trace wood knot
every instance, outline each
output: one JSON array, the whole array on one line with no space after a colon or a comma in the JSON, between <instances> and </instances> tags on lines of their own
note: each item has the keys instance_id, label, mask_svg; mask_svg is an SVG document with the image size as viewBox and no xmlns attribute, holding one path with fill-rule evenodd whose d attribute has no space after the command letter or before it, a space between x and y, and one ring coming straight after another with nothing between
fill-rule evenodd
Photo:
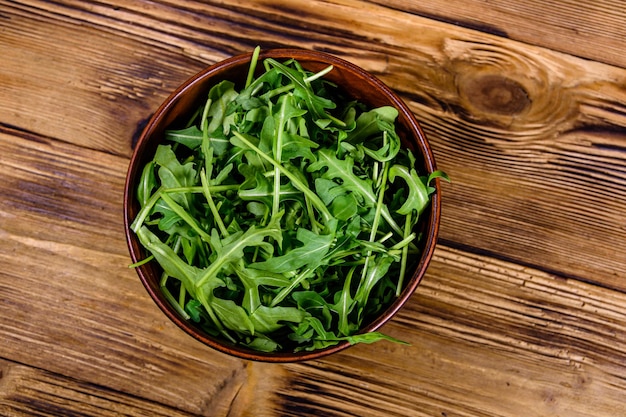
<instances>
[{"instance_id":1,"label":"wood knot","mask_svg":"<svg viewBox=\"0 0 626 417\"><path fill-rule=\"evenodd\" d=\"M531 103L531 101L524 87L518 82L500 75L491 74L467 79L461 87L461 92L467 99L471 105L482 111L492 113L503 115L513 115L518 114L525 110Z\"/></svg>"}]
</instances>

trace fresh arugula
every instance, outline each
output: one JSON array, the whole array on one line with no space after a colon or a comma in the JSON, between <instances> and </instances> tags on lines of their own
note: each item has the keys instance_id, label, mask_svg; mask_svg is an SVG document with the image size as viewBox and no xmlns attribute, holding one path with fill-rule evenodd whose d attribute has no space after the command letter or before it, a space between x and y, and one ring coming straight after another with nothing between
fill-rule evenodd
<instances>
[{"instance_id":1,"label":"fresh arugula","mask_svg":"<svg viewBox=\"0 0 626 417\"><path fill-rule=\"evenodd\" d=\"M232 81L224 81L212 87L205 102L187 126L167 131L152 160L145 166L136 190L141 208L132 226L141 243L163 270L161 286L165 296L183 318L194 321L209 333L260 351L295 351L320 349L344 341L367 344L380 340L400 341L379 333L358 334L361 329L400 294L407 269L418 257L418 236L414 231L435 190L430 184L436 177L448 178L442 171L421 177L415 168L415 157L403 147L395 130L396 109L389 107L370 109L349 99L339 87L323 78L333 67L314 74L306 70L295 60L280 62L273 59L263 60L264 72L255 78L259 49L253 53L246 83L240 92Z\"/></svg>"}]
</instances>

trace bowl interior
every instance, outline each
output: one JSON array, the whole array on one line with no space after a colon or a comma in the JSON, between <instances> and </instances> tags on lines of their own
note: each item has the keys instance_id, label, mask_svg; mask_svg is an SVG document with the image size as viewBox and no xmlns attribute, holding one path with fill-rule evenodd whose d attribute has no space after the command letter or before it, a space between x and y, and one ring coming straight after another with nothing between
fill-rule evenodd
<instances>
[{"instance_id":1,"label":"bowl interior","mask_svg":"<svg viewBox=\"0 0 626 417\"><path fill-rule=\"evenodd\" d=\"M132 261L137 263L147 255L129 226L140 209L136 197L136 186L144 165L152 159L156 148L162 141L164 131L181 124L204 102L211 87L223 80L233 81L238 87L244 85L252 54L245 54L230 58L208 68L192 77L175 91L159 108L148 123L139 139L131 159L126 180L124 200L124 215L126 235ZM317 72L332 64L335 68L324 77L342 87L350 96L372 108L387 105L395 107L399 112L396 128L405 146L413 151L417 159L417 168L419 173L431 173L436 169L431 150L421 129L410 110L397 95L376 78L357 66L334 56L319 52L291 49L278 49L261 52L256 70L262 70L261 60L270 57L280 60L295 58L307 70ZM207 334L192 323L181 318L168 303L159 287L160 269L156 262L151 262L136 268L140 279L155 303L176 325L198 340L220 351L246 359L273 362L290 362L318 358L347 348L350 343L344 342L328 348L310 352L288 353L265 353L230 344ZM373 331L389 320L414 292L425 272L433 253L438 232L440 208L440 192L433 193L430 206L422 215L422 231L424 235L421 242L422 256L409 277L401 294L381 315L364 327L363 332ZM435 186L439 189L439 179Z\"/></svg>"}]
</instances>

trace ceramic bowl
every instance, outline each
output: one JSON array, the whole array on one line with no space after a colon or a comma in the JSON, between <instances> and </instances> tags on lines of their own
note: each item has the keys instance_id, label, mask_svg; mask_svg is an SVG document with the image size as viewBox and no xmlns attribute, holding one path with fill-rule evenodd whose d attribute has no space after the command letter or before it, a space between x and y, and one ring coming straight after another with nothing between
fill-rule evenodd
<instances>
[{"instance_id":1,"label":"ceramic bowl","mask_svg":"<svg viewBox=\"0 0 626 417\"><path fill-rule=\"evenodd\" d=\"M126 236L132 262L137 262L145 258L146 254L130 226L139 209L136 197L136 187L144 165L151 160L158 144L162 142L164 130L186 118L204 102L210 88L222 80L229 80L242 85L245 81L251 58L251 53L232 57L209 67L195 75L175 90L157 110L147 124L134 149L127 174L124 199L124 216ZM412 112L397 95L377 78L358 66L332 55L316 51L293 49L275 49L261 52L258 63L269 56L278 60L296 59L307 70L317 72L332 64L334 68L325 78L343 87L353 98L362 102L371 108L390 105L399 111L396 129L406 147L410 148L417 157L416 168L423 176L436 170L435 161L427 140ZM234 345L205 333L191 322L180 317L167 301L159 287L160 269L156 262L150 262L135 269L150 296L165 315L185 332L199 341L219 351L244 359L271 362L293 362L320 358L343 350L351 346L347 341L331 347L315 351L270 353L265 353ZM437 190L433 195L430 205L422 216L423 238L420 244L422 250L420 259L407 277L405 286L400 296L377 317L368 323L361 332L375 331L391 319L409 299L424 276L434 251L439 227L441 200L438 179L434 182ZM260 63L256 69L263 69Z\"/></svg>"}]
</instances>

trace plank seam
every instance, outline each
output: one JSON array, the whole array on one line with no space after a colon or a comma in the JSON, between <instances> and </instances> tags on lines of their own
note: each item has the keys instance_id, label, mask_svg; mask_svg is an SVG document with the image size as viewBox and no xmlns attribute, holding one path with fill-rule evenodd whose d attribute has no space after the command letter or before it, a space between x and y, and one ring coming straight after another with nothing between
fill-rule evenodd
<instances>
[{"instance_id":1,"label":"plank seam","mask_svg":"<svg viewBox=\"0 0 626 417\"><path fill-rule=\"evenodd\" d=\"M594 286L600 288L621 293L625 292L620 288L608 285L599 281L596 281L572 274L565 274L562 272L545 266L524 261L511 256L507 256L499 252L493 251L444 238L439 238L437 243L447 247L476 255L492 258L503 262L512 263L527 268L533 269L552 276L562 279L576 281Z\"/></svg>"}]
</instances>

